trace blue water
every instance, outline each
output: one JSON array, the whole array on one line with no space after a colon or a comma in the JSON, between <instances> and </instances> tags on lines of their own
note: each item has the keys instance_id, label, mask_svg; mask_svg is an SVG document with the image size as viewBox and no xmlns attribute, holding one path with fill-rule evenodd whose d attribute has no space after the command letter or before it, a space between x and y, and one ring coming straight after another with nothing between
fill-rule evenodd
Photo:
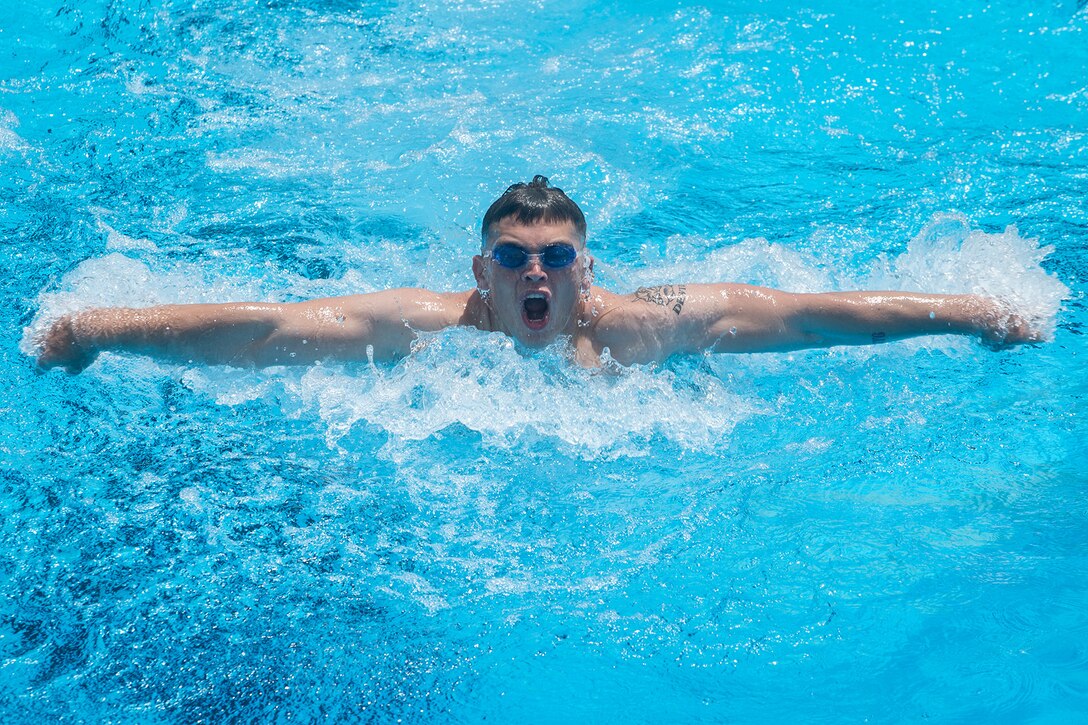
<instances>
[{"instance_id":1,"label":"blue water","mask_svg":"<svg viewBox=\"0 0 1088 725\"><path fill-rule=\"evenodd\" d=\"M7 3L0 12L0 316L0 714L4 722L106 722L993 721L1070 722L1088 715L1088 450L1085 426L1088 225L1088 13L1075 2L819 3L422 2L128 1ZM79 377L34 372L34 337L54 316L91 305L252 299L291 300L409 285L466 290L481 212L511 182L544 172L586 209L599 282L618 291L669 281L737 280L806 291L879 287L991 293L1014 302L1053 336L1041 347L993 353L967 340L936 338L877 347L773 355L690 357L607 375L571 367L560 348L527 355L500 336L460 330L428 336L419 352L398 364L240 370L172 365L108 354Z\"/></svg>"}]
</instances>

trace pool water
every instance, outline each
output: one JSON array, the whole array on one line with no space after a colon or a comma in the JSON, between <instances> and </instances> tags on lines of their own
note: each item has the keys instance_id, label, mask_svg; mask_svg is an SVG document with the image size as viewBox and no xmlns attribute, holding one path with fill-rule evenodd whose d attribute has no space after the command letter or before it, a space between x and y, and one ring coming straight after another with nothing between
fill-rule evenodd
<instances>
[{"instance_id":1,"label":"pool water","mask_svg":"<svg viewBox=\"0 0 1088 725\"><path fill-rule=\"evenodd\" d=\"M61 0L4 5L0 13L0 256L3 262L0 421L0 707L3 722L87 722L1076 721L1088 714L1088 478L1085 283L1088 261L1088 11L1076 2L949 2L930 9L891 3L646 2L353 2ZM562 346L528 354L503 337L461 329L425 336L416 354L396 364L253 370L162 364L142 357L106 355L80 376L34 370L34 337L57 315L88 306L194 301L293 300L406 286L467 290L482 211L508 184L545 173L586 209L599 283L620 292L662 282L743 281L801 291L876 288L985 293L1009 299L1052 337L1045 345L994 353L969 340L938 337L874 347L779 354L674 358L660 367L591 372L571 365Z\"/></svg>"}]
</instances>

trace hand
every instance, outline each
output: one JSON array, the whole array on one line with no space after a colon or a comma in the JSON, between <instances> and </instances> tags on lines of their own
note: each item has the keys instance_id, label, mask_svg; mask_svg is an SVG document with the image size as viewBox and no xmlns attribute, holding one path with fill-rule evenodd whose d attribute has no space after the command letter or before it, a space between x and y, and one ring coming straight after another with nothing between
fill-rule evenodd
<instances>
[{"instance_id":1,"label":"hand","mask_svg":"<svg viewBox=\"0 0 1088 725\"><path fill-rule=\"evenodd\" d=\"M984 345L992 350L997 351L1022 344L1032 344L1044 341L1044 335L1031 322L1019 314L1002 308L993 318L988 319L981 333L981 340Z\"/></svg>"},{"instance_id":2,"label":"hand","mask_svg":"<svg viewBox=\"0 0 1088 725\"><path fill-rule=\"evenodd\" d=\"M61 366L70 374L78 374L93 362L97 355L97 351L81 345L74 327L74 319L67 315L56 320L41 340L41 352L38 358L38 365L45 370Z\"/></svg>"}]
</instances>

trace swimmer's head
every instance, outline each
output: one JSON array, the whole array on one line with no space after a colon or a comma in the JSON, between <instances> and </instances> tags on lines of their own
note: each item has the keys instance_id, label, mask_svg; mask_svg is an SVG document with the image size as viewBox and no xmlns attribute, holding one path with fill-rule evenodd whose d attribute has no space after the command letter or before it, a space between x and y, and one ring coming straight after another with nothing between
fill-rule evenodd
<instances>
[{"instance_id":1,"label":"swimmer's head","mask_svg":"<svg viewBox=\"0 0 1088 725\"><path fill-rule=\"evenodd\" d=\"M508 219L523 225L571 223L584 245L586 234L586 222L582 210L561 189L549 186L548 178L537 174L530 183L514 183L497 199L493 202L485 214L481 226L482 248L485 252L495 223Z\"/></svg>"},{"instance_id":2,"label":"swimmer's head","mask_svg":"<svg viewBox=\"0 0 1088 725\"><path fill-rule=\"evenodd\" d=\"M479 298L489 311L492 329L504 332L530 347L540 347L550 344L560 335L573 336L588 318L593 263L586 249L586 223L582 210L558 188L550 187L545 176L535 176L532 182L513 185L487 209L482 225L482 251L472 259Z\"/></svg>"}]
</instances>

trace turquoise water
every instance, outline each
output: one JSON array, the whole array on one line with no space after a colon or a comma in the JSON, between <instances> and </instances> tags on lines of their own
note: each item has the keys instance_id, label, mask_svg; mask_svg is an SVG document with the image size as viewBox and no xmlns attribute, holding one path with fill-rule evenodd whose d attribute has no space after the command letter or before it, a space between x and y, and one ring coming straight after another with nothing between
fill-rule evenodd
<instances>
[{"instance_id":1,"label":"turquoise water","mask_svg":"<svg viewBox=\"0 0 1088 725\"><path fill-rule=\"evenodd\" d=\"M867 4L523 2L32 2L0 9L0 259L3 263L0 428L0 709L4 722L769 721L1071 721L1088 713L1088 449L1085 444L1085 279L1088 269L1088 13L1074 2ZM290 300L407 285L466 290L481 212L510 182L546 173L585 208L600 282L616 291L670 281L737 280L800 290L890 288L983 292L1009 298L1053 334L1048 345L993 354L970 341L944 338L782 355L696 357L605 375L570 367L560 349L527 355L501 337L458 329L430 337L401 364L241 370L168 365L108 354L79 377L34 372L34 334L61 312L94 305L242 299Z\"/></svg>"}]
</instances>

